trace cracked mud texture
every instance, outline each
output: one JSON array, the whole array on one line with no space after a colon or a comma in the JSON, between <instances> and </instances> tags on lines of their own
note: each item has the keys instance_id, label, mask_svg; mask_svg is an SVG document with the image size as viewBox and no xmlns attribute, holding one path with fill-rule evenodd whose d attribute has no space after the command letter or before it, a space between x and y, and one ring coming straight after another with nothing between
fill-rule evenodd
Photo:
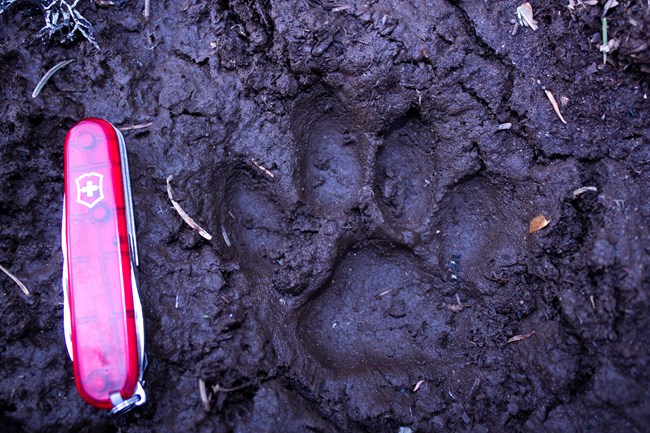
<instances>
[{"instance_id":1,"label":"cracked mud texture","mask_svg":"<svg viewBox=\"0 0 650 433\"><path fill-rule=\"evenodd\" d=\"M140 2L129 2L124 9L102 8L86 1L79 8L94 25L101 52L84 42L35 41L40 18L26 2L0 17L0 158L0 263L21 278L33 293L27 299L7 277L0 275L0 423L3 431L392 432L499 431L568 432L650 431L650 238L650 122L647 51L648 8L644 1L625 2L608 12L610 36L622 39L622 47L604 68L598 49L601 5L568 11L564 1L532 2L540 29L510 33L517 1L350 2L186 2L152 2L151 20L142 19ZM77 394L63 339L60 235L63 141L68 128L88 115L102 117L121 127L152 122L150 127L126 132L140 248L140 277L149 365L145 375L148 404L123 416L111 417L86 405ZM165 179L172 174L177 201L215 237L207 242L184 224L166 198ZM31 90L48 68L68 57L77 60L50 79L39 98L31 99ZM541 213L552 222L544 230L528 235L528 222ZM569 124L560 123L543 90L552 90ZM206 383L210 400L207 412L199 394L199 378ZM572 192L583 185L598 188L574 198ZM507 344L509 337L535 332L527 339Z\"/></svg>"}]
</instances>

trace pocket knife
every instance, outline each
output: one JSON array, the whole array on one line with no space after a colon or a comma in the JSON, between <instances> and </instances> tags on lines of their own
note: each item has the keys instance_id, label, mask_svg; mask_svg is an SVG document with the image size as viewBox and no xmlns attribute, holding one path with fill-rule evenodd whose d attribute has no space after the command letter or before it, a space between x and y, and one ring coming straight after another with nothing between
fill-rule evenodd
<instances>
[{"instance_id":1,"label":"pocket knife","mask_svg":"<svg viewBox=\"0 0 650 433\"><path fill-rule=\"evenodd\" d=\"M96 408L109 410L113 413L123 412L145 403L146 397L143 387L143 373L146 366L143 315L138 289L137 268L139 263L127 155L124 139L120 131L107 121L96 118L88 118L80 121L69 130L64 143L64 197L62 225L63 274L62 279L64 299L63 317L66 346L73 365L76 386L83 399Z\"/></svg>"}]
</instances>

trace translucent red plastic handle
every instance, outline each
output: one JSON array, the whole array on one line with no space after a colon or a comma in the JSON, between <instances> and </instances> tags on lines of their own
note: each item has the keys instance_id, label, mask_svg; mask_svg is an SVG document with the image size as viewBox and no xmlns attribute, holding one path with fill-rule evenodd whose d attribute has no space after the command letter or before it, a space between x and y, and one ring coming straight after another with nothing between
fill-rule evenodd
<instances>
[{"instance_id":1,"label":"translucent red plastic handle","mask_svg":"<svg viewBox=\"0 0 650 433\"><path fill-rule=\"evenodd\" d=\"M145 398L139 382L145 361L141 320L141 310L135 275L137 259L126 154L122 135L111 124L103 120L91 118L82 120L71 128L65 140L64 155L64 214L62 232L64 259L63 279L65 298L64 324L68 347L73 363L76 386L84 400L98 408L120 411L142 403Z\"/></svg>"}]
</instances>

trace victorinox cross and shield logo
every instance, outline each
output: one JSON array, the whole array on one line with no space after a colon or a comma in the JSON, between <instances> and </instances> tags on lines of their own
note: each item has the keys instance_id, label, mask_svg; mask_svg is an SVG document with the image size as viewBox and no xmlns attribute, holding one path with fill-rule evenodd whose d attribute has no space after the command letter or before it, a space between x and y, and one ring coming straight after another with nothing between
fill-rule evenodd
<instances>
[{"instance_id":1,"label":"victorinox cross and shield logo","mask_svg":"<svg viewBox=\"0 0 650 433\"><path fill-rule=\"evenodd\" d=\"M89 208L92 208L104 198L103 185L103 175L93 172L85 173L75 179L77 190L77 203L81 204Z\"/></svg>"}]
</instances>

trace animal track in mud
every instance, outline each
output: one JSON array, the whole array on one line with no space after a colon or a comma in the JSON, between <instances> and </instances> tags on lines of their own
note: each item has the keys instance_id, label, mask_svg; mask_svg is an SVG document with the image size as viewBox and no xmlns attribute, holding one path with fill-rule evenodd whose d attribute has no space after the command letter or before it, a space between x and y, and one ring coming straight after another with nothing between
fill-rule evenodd
<instances>
[{"instance_id":1,"label":"animal track in mud","mask_svg":"<svg viewBox=\"0 0 650 433\"><path fill-rule=\"evenodd\" d=\"M436 173L445 147L436 143L435 133L415 116L407 115L387 131L379 148L374 148L354 126L353 117L333 95L319 91L305 95L295 104L291 125L299 165L294 178L298 201L277 196L270 180L255 172L237 168L226 177L217 212L219 222L229 234L242 271L252 285L272 281L277 292L286 292L279 282L306 289L291 291L295 300L278 309L278 322L290 325L277 332L290 332L298 358L314 360L335 387L345 388L345 378L357 378L369 375L418 375L425 365L432 376L451 359L461 360L465 350L449 341L465 341L467 329L455 325L456 317L447 307L457 292L464 290L464 301L481 302L481 292L466 289L491 283L490 270L513 263L521 252L524 238L511 233L525 234L525 221L515 203L522 201L510 182L471 173L451 188L437 186ZM356 219L360 190L372 183L375 212ZM308 221L309 233L295 223L297 214ZM308 282L316 267L325 277ZM282 261L285 256L295 257L290 268Z\"/></svg>"},{"instance_id":2,"label":"animal track in mud","mask_svg":"<svg viewBox=\"0 0 650 433\"><path fill-rule=\"evenodd\" d=\"M452 280L460 279L481 286L492 277L489 274L492 270L510 266L518 261L518 256L524 248L526 229L524 218L525 213L520 207L520 201L513 187L495 186L488 179L479 176L466 181L449 192L441 202L432 226L432 233L437 234L437 241L429 244L429 260L438 263L441 268L445 268Z\"/></svg>"},{"instance_id":3,"label":"animal track in mud","mask_svg":"<svg viewBox=\"0 0 650 433\"><path fill-rule=\"evenodd\" d=\"M304 201L319 207L326 207L339 210L346 209L351 203L362 186L362 169L359 157L359 152L362 141L360 134L353 129L352 120L347 112L336 99L326 93L317 92L314 96L299 101L294 108L292 127L299 157L300 175L305 181L302 190Z\"/></svg>"},{"instance_id":4,"label":"animal track in mud","mask_svg":"<svg viewBox=\"0 0 650 433\"><path fill-rule=\"evenodd\" d=\"M243 169L239 168L228 172L225 180L223 192L216 202L221 204L217 210L218 230L242 256L245 261L242 265L248 270L262 278L271 273L275 262L281 258L284 237L286 233L286 217L279 206L273 199L271 194L267 192L264 179L256 179L253 174Z\"/></svg>"},{"instance_id":5,"label":"animal track in mud","mask_svg":"<svg viewBox=\"0 0 650 433\"><path fill-rule=\"evenodd\" d=\"M396 228L416 232L420 232L428 226L428 221L431 216L431 208L434 199L433 186L433 174L436 169L433 154L434 139L433 134L418 121L406 119L397 123L385 137L384 144L378 153L375 181L378 190L381 194L380 206L388 222Z\"/></svg>"},{"instance_id":6,"label":"animal track in mud","mask_svg":"<svg viewBox=\"0 0 650 433\"><path fill-rule=\"evenodd\" d=\"M431 286L431 278L421 260L408 250L386 241L371 241L351 250L339 261L329 282L302 313L298 328L306 331L302 337L304 345L322 365L339 372L362 371L379 365L384 369L390 364L397 368L402 367L406 361L423 360L429 359L449 330L439 294ZM422 309L430 312L414 327L411 312Z\"/></svg>"}]
</instances>

